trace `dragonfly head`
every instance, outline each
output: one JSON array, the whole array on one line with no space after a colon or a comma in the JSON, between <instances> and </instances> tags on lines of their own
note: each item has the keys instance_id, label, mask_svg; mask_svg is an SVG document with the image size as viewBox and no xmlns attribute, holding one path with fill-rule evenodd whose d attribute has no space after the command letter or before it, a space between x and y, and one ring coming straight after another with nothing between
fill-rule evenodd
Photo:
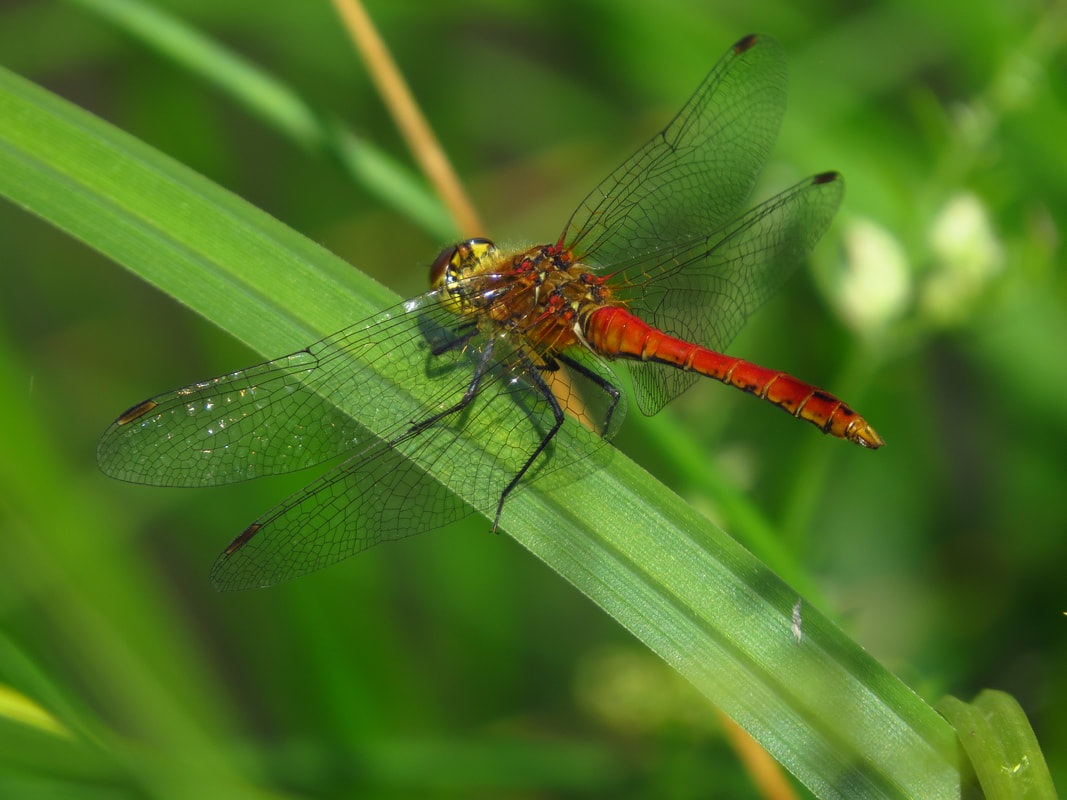
<instances>
[{"instance_id":1,"label":"dragonfly head","mask_svg":"<svg viewBox=\"0 0 1067 800\"><path fill-rule=\"evenodd\" d=\"M497 248L492 241L482 238L474 238L443 250L433 262L430 272L431 288L435 290L441 290L440 301L458 313L462 313L465 309L463 294L459 284L463 279L479 273L482 264L496 252Z\"/></svg>"}]
</instances>

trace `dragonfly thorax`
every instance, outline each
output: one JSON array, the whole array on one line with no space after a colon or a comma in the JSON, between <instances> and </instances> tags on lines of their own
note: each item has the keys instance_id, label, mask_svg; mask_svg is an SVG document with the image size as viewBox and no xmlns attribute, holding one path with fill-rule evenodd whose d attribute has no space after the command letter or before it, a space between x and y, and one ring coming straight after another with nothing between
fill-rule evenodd
<instances>
[{"instance_id":1,"label":"dragonfly thorax","mask_svg":"<svg viewBox=\"0 0 1067 800\"><path fill-rule=\"evenodd\" d=\"M581 331L584 321L593 310L610 304L610 292L603 278L591 273L585 265L577 261L568 249L544 244L500 258L507 265L497 276L500 282L499 289L483 306L483 313L499 327L518 334L535 350L544 353L585 343Z\"/></svg>"},{"instance_id":2,"label":"dragonfly thorax","mask_svg":"<svg viewBox=\"0 0 1067 800\"><path fill-rule=\"evenodd\" d=\"M555 245L541 245L518 251L501 250L489 240L480 238L466 241L442 252L431 267L431 282L440 303L457 315L478 317L482 324L491 326L503 333L518 333L537 350L559 349L582 342L581 324L592 311L609 303L609 290L603 278L591 273L585 265L577 261L569 250Z\"/></svg>"}]
</instances>

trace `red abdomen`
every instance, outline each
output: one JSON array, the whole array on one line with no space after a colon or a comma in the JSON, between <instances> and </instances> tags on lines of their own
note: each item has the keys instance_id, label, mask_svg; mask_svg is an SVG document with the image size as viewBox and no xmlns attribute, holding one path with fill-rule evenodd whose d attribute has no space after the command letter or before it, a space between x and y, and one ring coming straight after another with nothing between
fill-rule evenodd
<instances>
[{"instance_id":1,"label":"red abdomen","mask_svg":"<svg viewBox=\"0 0 1067 800\"><path fill-rule=\"evenodd\" d=\"M584 321L583 330L586 339L596 351L608 357L619 357L671 365L680 369L707 376L755 395L820 428L824 432L869 448L879 448L885 443L867 422L842 401L830 394L785 373L761 367L739 358L728 356L671 336L647 324L623 308L616 306L605 306L592 312Z\"/></svg>"}]
</instances>

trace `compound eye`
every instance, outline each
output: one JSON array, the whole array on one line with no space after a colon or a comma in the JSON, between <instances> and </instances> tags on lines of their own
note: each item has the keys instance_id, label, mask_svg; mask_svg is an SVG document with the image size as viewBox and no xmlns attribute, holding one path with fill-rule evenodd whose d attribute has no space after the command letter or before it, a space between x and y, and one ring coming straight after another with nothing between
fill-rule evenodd
<instances>
[{"instance_id":1,"label":"compound eye","mask_svg":"<svg viewBox=\"0 0 1067 800\"><path fill-rule=\"evenodd\" d=\"M443 249L435 259L432 264L430 270L431 289L436 289L443 285L446 275L448 269L452 263L457 253L458 247L454 246Z\"/></svg>"}]
</instances>

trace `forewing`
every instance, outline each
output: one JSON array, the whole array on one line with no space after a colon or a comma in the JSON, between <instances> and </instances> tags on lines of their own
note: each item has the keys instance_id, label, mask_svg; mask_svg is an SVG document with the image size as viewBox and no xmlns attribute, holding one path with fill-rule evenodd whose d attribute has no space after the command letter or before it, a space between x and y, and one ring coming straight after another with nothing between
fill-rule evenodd
<instances>
[{"instance_id":1,"label":"forewing","mask_svg":"<svg viewBox=\"0 0 1067 800\"><path fill-rule=\"evenodd\" d=\"M735 215L752 190L759 171L766 162L780 126L786 99L785 56L779 44L770 36L752 35L734 43L671 123L606 178L584 200L569 221L560 240L582 261L594 267L607 267L634 256L653 252L716 230Z\"/></svg>"},{"instance_id":2,"label":"forewing","mask_svg":"<svg viewBox=\"0 0 1067 800\"><path fill-rule=\"evenodd\" d=\"M194 487L218 485L302 469L373 443L381 430L392 431L404 413L420 414L420 408L435 404L433 393L406 404L395 402L399 387L426 382L426 360L430 345L423 329L441 330L452 318L430 292L341 331L298 352L265 363L155 396L127 411L106 430L98 446L98 464L106 474L126 481L164 486ZM359 417L343 409L346 402L359 402ZM456 386L440 385L436 391L446 397L454 394Z\"/></svg>"}]
</instances>

